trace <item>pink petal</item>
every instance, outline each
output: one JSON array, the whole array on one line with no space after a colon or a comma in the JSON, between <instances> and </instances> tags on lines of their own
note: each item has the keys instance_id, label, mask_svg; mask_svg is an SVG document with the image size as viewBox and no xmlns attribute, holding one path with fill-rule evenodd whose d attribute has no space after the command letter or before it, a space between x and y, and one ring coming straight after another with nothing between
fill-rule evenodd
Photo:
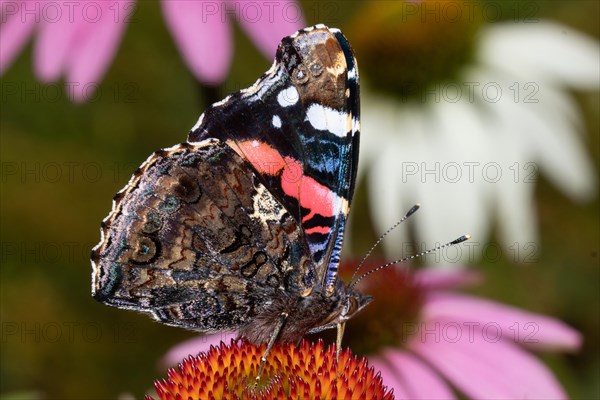
<instances>
[{"instance_id":1,"label":"pink petal","mask_svg":"<svg viewBox=\"0 0 600 400\"><path fill-rule=\"evenodd\" d=\"M205 335L182 342L169 350L166 355L162 358L161 363L166 366L170 366L175 365L189 355L196 355L199 353L208 351L211 346L217 346L222 342L229 344L231 340L237 338L237 332L225 331L210 335Z\"/></svg>"},{"instance_id":2,"label":"pink petal","mask_svg":"<svg viewBox=\"0 0 600 400\"><path fill-rule=\"evenodd\" d=\"M277 47L282 38L290 35L305 26L303 15L303 11L300 5L294 0L268 1L254 1L250 2L229 0L230 7L234 8L240 25L265 57L270 60L274 58Z\"/></svg>"},{"instance_id":3,"label":"pink petal","mask_svg":"<svg viewBox=\"0 0 600 400\"><path fill-rule=\"evenodd\" d=\"M404 394L402 398L411 399L454 399L455 397L452 391L446 384L440 375L417 358L406 352L396 349L390 348L385 350L382 358L381 365L387 360L387 364L391 369L392 376L388 375L389 381L384 379L384 384L394 388L396 398L401 398L399 394L401 389ZM387 370L385 374L390 374ZM398 386L398 392L395 390Z\"/></svg>"},{"instance_id":4,"label":"pink petal","mask_svg":"<svg viewBox=\"0 0 600 400\"><path fill-rule=\"evenodd\" d=\"M67 58L77 32L77 28L81 19L81 3L70 12L69 8L63 5L59 2L51 2L44 9L34 47L34 65L36 73L39 79L47 83L58 80L60 76L66 68Z\"/></svg>"},{"instance_id":5,"label":"pink petal","mask_svg":"<svg viewBox=\"0 0 600 400\"><path fill-rule=\"evenodd\" d=\"M414 276L415 282L425 289L433 290L434 289L447 289L460 287L471 286L478 284L482 281L482 276L479 272L460 268L445 269L439 268L430 268L432 267L415 271Z\"/></svg>"},{"instance_id":6,"label":"pink petal","mask_svg":"<svg viewBox=\"0 0 600 400\"><path fill-rule=\"evenodd\" d=\"M76 85L73 91L74 100L79 102L88 100L94 96L94 91L113 59L115 55L126 26L126 20L135 6L134 1L124 0L108 2L94 2L94 10L89 11L88 21L83 20L79 22L77 29L77 35L74 39L67 58L66 80Z\"/></svg>"},{"instance_id":7,"label":"pink petal","mask_svg":"<svg viewBox=\"0 0 600 400\"><path fill-rule=\"evenodd\" d=\"M182 56L188 67L200 81L214 85L221 83L228 74L232 56L232 43L230 26L227 22L227 14L223 3L218 1L211 2L179 0L162 0L162 6L164 17Z\"/></svg>"},{"instance_id":8,"label":"pink petal","mask_svg":"<svg viewBox=\"0 0 600 400\"><path fill-rule=\"evenodd\" d=\"M405 391L402 380L398 376L397 372L384 357L373 356L368 357L369 365L373 367L375 372L379 372L382 378L383 383L387 388L393 389L394 399L410 399L408 392Z\"/></svg>"},{"instance_id":9,"label":"pink petal","mask_svg":"<svg viewBox=\"0 0 600 400\"><path fill-rule=\"evenodd\" d=\"M532 313L513 307L472 296L450 293L434 292L429 295L422 310L422 316L424 320L443 320L458 323L466 333L470 326L479 329L499 327L503 339L513 341L533 348L574 351L580 347L582 340L581 334L557 319L542 315Z\"/></svg>"},{"instance_id":10,"label":"pink petal","mask_svg":"<svg viewBox=\"0 0 600 400\"><path fill-rule=\"evenodd\" d=\"M2 1L0 4L2 23L0 26L0 75L4 74L23 47L31 34L36 24L37 16L23 12L26 6L26 2Z\"/></svg>"},{"instance_id":11,"label":"pink petal","mask_svg":"<svg viewBox=\"0 0 600 400\"><path fill-rule=\"evenodd\" d=\"M444 340L443 335L438 341L433 333L437 328L433 325L428 325L429 335L425 341L416 340L408 344L410 348L443 374L447 379L470 398L483 399L565 399L566 395L558 382L547 367L527 352L510 342L500 340L496 342L489 336L485 339L480 335L463 335L455 341Z\"/></svg>"}]
</instances>

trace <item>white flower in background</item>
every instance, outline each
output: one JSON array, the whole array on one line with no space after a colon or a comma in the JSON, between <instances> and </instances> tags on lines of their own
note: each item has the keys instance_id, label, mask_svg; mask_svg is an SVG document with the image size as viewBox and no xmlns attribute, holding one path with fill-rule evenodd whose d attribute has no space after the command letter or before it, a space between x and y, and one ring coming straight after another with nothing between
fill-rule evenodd
<instances>
[{"instance_id":1,"label":"white flower in background","mask_svg":"<svg viewBox=\"0 0 600 400\"><path fill-rule=\"evenodd\" d=\"M468 232L475 238L463 247L455 246L441 256L447 261L475 261L482 256L500 250L486 248L492 226L497 223L499 238L506 251L512 251L516 262L537 252L537 227L534 191L537 177L540 173L574 202L587 201L596 195L596 174L585 146L582 117L568 90L596 91L600 84L600 48L596 41L565 26L549 22L526 24L492 24L482 27L476 49L476 61L462 70L458 81L435 86L416 100L401 101L363 91L362 110L361 176L368 175L369 200L375 228L382 233L415 203L422 203L422 208L410 223L402 225L384 241L387 255L395 258L407 253L397 244L405 242L407 226L413 224L418 242L430 246L436 241L450 240Z\"/></svg>"}]
</instances>

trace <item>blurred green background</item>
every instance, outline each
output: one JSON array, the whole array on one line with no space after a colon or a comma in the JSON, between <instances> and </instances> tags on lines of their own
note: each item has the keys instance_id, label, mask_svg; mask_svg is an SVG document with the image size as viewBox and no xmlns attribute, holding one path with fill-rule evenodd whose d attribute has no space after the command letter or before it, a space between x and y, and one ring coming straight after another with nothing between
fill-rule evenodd
<instances>
[{"instance_id":1,"label":"blurred green background","mask_svg":"<svg viewBox=\"0 0 600 400\"><path fill-rule=\"evenodd\" d=\"M131 392L137 399L151 387L153 380L165 374L157 362L170 347L195 334L179 329L163 326L133 312L110 308L94 301L90 295L90 250L99 240L99 222L109 213L112 196L124 186L132 172L154 150L184 141L189 130L207 104L205 93L185 66L166 27L158 2L139 1L135 16L127 28L119 51L101 84L96 101L76 105L68 100L59 82L48 95L33 73L31 42L2 78L1 121L1 255L0 310L2 319L0 394L21 393L27 398L115 398ZM539 259L535 264L516 265L509 260L475 265L487 275L486 283L475 290L478 294L536 312L554 315L582 332L585 344L578 354L543 356L573 398L598 398L600 391L600 278L598 252L600 215L598 199L584 205L574 205L542 177L535 188L541 236ZM600 39L598 1L544 1L532 3L537 17L555 20ZM235 23L235 53L231 72L225 84L216 90L222 95L253 83L272 63L262 57ZM302 2L307 24L322 23L344 29L351 43L360 32L356 27L360 2ZM585 142L597 168L599 159L599 92L573 93L585 116ZM365 212L366 202L358 199L352 214L362 216L354 227L361 243L372 243L376 238ZM31 93L16 96L6 94L16 83ZM345 249L347 254L361 255L365 248ZM362 29L369 31L369 21L365 19Z\"/></svg>"}]
</instances>

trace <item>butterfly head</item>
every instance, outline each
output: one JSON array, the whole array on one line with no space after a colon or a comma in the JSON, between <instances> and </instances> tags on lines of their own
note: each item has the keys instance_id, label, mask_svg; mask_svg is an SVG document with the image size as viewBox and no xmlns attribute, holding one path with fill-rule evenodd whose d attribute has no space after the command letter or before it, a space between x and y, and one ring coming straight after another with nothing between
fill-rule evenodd
<instances>
[{"instance_id":1,"label":"butterfly head","mask_svg":"<svg viewBox=\"0 0 600 400\"><path fill-rule=\"evenodd\" d=\"M327 297L329 303L334 304L329 314L322 322L320 326L310 330L310 334L337 327L339 324L343 324L347 321L352 318L369 304L373 300L372 296L363 294L354 288L347 285L340 279L336 279L335 289L332 295Z\"/></svg>"}]
</instances>

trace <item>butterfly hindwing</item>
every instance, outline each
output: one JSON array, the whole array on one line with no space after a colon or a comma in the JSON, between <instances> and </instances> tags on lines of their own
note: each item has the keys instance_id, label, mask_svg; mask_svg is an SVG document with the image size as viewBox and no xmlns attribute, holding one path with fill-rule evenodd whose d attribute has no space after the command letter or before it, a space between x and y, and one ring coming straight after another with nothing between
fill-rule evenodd
<instances>
[{"instance_id":1,"label":"butterfly hindwing","mask_svg":"<svg viewBox=\"0 0 600 400\"><path fill-rule=\"evenodd\" d=\"M157 319L168 324L205 331L239 328L259 312L265 298L273 297L276 290L302 291L310 282L297 274L297 264L310 264L306 249L301 249L301 233L297 223L260 182L253 169L227 145L216 139L196 144L186 143L155 153L143 164L123 191L116 196L112 212L103 222L103 240L93 251L94 272L92 289L94 297L108 304L150 313Z\"/></svg>"}]
</instances>

